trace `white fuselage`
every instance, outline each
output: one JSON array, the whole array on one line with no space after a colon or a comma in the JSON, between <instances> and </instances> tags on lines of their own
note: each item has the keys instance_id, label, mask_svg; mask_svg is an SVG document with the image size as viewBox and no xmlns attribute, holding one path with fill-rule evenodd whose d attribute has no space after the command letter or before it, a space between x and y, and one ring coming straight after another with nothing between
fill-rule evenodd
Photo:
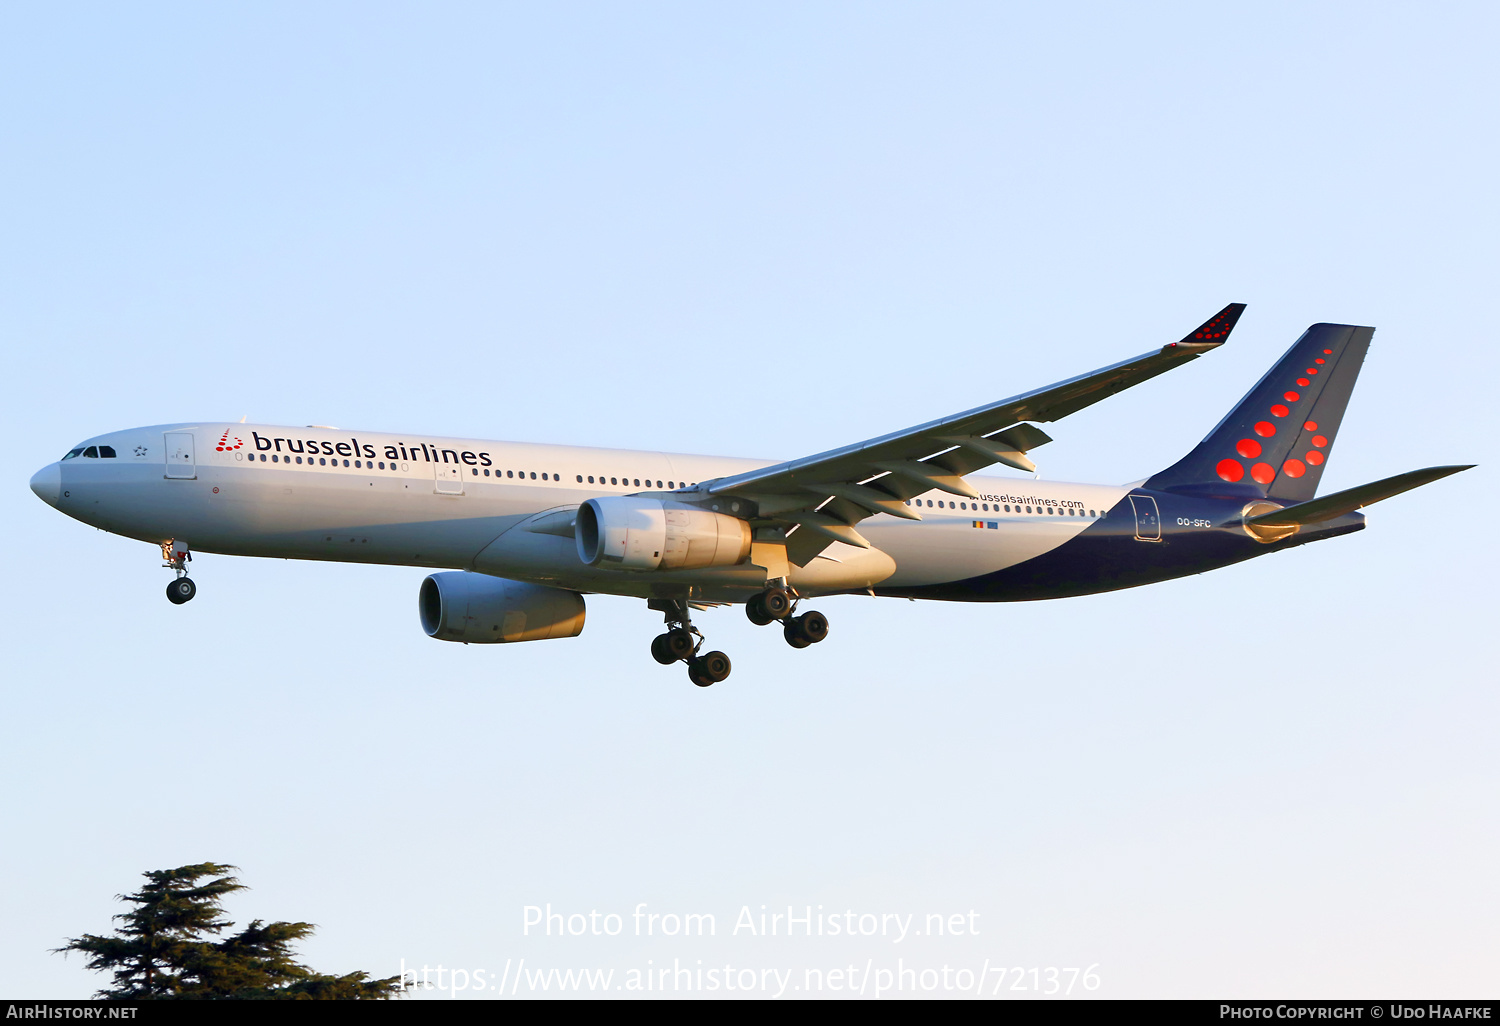
<instances>
[{"instance_id":1,"label":"white fuselage","mask_svg":"<svg viewBox=\"0 0 1500 1026\"><path fill-rule=\"evenodd\" d=\"M57 507L77 519L119 534L158 543L174 538L201 552L459 569L581 591L650 597L686 588L705 601L739 601L765 584L765 572L753 565L686 571L631 572L584 565L560 515L592 497L691 490L697 483L770 465L773 461L550 445L396 435L374 432L219 423L143 427L90 439L57 467ZM880 513L859 526L872 549L836 543L803 567L793 568L791 583L804 594L937 584L992 573L1049 551L1077 535L1119 502L1130 488L975 476L969 481L981 494L977 501L935 491L911 499L924 519L919 523ZM102 446L114 451L113 459L83 454Z\"/></svg>"}]
</instances>

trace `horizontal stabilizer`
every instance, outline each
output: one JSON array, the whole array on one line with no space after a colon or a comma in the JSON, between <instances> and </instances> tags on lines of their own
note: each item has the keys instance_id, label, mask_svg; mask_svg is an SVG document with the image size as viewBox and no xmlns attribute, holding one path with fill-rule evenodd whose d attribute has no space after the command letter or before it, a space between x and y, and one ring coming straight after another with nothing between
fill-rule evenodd
<instances>
[{"instance_id":1,"label":"horizontal stabilizer","mask_svg":"<svg viewBox=\"0 0 1500 1026\"><path fill-rule=\"evenodd\" d=\"M1331 520L1365 506L1471 468L1475 465L1458 465L1428 468L1399 475L1249 518L1244 521L1247 526L1272 528L1298 526Z\"/></svg>"}]
</instances>

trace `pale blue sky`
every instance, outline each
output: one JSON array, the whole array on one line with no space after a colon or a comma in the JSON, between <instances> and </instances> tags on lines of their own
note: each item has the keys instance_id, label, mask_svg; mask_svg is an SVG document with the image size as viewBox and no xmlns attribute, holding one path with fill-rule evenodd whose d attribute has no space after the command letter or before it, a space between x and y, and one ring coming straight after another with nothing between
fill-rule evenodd
<instances>
[{"instance_id":1,"label":"pale blue sky","mask_svg":"<svg viewBox=\"0 0 1500 1026\"><path fill-rule=\"evenodd\" d=\"M67 520L35 499L25 481L83 436L201 417L784 458L823 450L1079 373L1173 340L1230 300L1251 304L1227 348L1056 425L1040 461L1045 478L1119 483L1144 477L1187 451L1312 321L1347 321L1379 329L1323 485L1332 490L1432 464L1486 462L1494 435L1496 13L1491 5L401 5L359 3L240 8L11 5L0 12L0 337L10 472L0 505L13 547L3 604L7 737L0 751L0 994L85 997L102 981L46 949L106 923L141 871L207 859L238 863L253 890L230 904L237 918L306 918L322 925L303 953L317 968L395 973L399 960L499 971L510 957L540 966L643 966L647 958L797 969L906 958L908 967L1098 965L1104 996L1494 996L1500 947L1500 762L1493 662L1494 480L1487 466L1374 508L1366 532L1187 580L1065 603L965 606L848 598L819 602L833 624L828 643L799 653L729 609L700 619L736 673L702 692L646 653L659 618L626 599L593 599L581 639L495 648L440 645L417 627L418 570L199 557L197 601L172 608L154 551ZM917 943L725 937L742 904L905 913L980 911L981 937ZM713 942L541 941L520 936L523 905L627 913L640 903L718 914Z\"/></svg>"}]
</instances>

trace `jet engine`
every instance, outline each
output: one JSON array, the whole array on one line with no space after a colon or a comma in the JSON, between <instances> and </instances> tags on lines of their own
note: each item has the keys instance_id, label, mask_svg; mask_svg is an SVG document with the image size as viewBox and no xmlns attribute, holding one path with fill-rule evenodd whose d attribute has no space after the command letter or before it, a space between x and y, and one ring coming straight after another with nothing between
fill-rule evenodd
<instances>
[{"instance_id":1,"label":"jet engine","mask_svg":"<svg viewBox=\"0 0 1500 1026\"><path fill-rule=\"evenodd\" d=\"M591 499L581 505L576 518L575 539L579 557L585 564L613 569L640 571L733 566L749 558L752 532L747 521L681 503L641 497L611 496Z\"/></svg>"},{"instance_id":2,"label":"jet engine","mask_svg":"<svg viewBox=\"0 0 1500 1026\"><path fill-rule=\"evenodd\" d=\"M430 575L422 582L419 594L419 613L423 630L434 639L469 643L503 643L575 637L583 630L586 609L583 597L579 593L467 572L446 572Z\"/></svg>"}]
</instances>

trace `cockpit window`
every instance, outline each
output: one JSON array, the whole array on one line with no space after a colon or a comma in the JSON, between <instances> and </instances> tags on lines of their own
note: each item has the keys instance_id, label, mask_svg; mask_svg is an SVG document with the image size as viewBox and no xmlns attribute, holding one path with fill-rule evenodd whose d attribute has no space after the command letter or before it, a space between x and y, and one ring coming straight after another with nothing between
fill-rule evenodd
<instances>
[{"instance_id":1,"label":"cockpit window","mask_svg":"<svg viewBox=\"0 0 1500 1026\"><path fill-rule=\"evenodd\" d=\"M62 459L65 460L75 458L81 455L85 450L81 447L70 450Z\"/></svg>"},{"instance_id":2,"label":"cockpit window","mask_svg":"<svg viewBox=\"0 0 1500 1026\"><path fill-rule=\"evenodd\" d=\"M96 446L89 446L83 453L84 458L97 458L99 454Z\"/></svg>"},{"instance_id":3,"label":"cockpit window","mask_svg":"<svg viewBox=\"0 0 1500 1026\"><path fill-rule=\"evenodd\" d=\"M102 458L107 458L111 459L116 458L116 453L113 447L104 445L99 446L99 456Z\"/></svg>"}]
</instances>

